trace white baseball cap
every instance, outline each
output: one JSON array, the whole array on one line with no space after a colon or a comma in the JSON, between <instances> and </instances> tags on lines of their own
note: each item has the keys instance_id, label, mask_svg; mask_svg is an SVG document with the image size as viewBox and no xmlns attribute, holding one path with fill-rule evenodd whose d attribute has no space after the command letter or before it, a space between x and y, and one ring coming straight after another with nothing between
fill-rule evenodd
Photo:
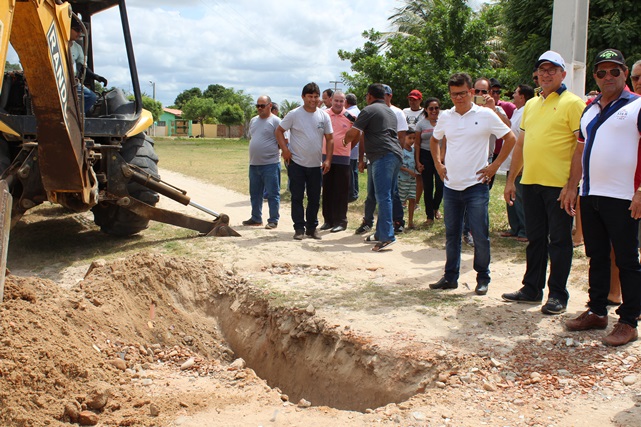
<instances>
[{"instance_id":1,"label":"white baseball cap","mask_svg":"<svg viewBox=\"0 0 641 427\"><path fill-rule=\"evenodd\" d=\"M555 65L561 67L564 71L566 68L565 63L563 57L559 53L549 50L551 51L547 51L541 55L535 65L537 69L542 63L549 62Z\"/></svg>"}]
</instances>

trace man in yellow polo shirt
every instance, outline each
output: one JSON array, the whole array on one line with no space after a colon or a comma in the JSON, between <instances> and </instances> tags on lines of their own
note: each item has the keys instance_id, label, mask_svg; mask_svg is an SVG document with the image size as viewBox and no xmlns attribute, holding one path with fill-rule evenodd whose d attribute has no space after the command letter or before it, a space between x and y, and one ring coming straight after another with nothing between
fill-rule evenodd
<instances>
[{"instance_id":1,"label":"man in yellow polo shirt","mask_svg":"<svg viewBox=\"0 0 641 427\"><path fill-rule=\"evenodd\" d=\"M523 198L527 237L529 241L526 251L526 269L521 290L501 295L505 301L538 304L542 302L545 283L548 256L550 260L550 273L548 281L549 295L546 303L541 310L544 314L559 314L565 312L569 295L566 286L571 267L573 250L572 237L572 217L561 208L558 200L569 179L572 158L577 148L577 139L581 117L585 104L580 98L569 91L563 83L566 74L564 59L555 51L548 51L541 55L536 63L539 84L542 88L541 95L528 101L524 108L520 127L522 131L514 149L511 169L518 171L522 168ZM514 180L518 173L508 175L504 195L506 202L511 205L516 198Z\"/></svg>"}]
</instances>

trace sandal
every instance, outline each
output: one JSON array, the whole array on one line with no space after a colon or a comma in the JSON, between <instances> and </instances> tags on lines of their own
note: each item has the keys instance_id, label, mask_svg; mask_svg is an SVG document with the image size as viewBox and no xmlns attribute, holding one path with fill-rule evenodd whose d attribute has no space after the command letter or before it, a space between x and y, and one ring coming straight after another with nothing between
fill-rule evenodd
<instances>
[{"instance_id":1,"label":"sandal","mask_svg":"<svg viewBox=\"0 0 641 427\"><path fill-rule=\"evenodd\" d=\"M388 241L384 242L378 242L371 250L377 252L385 250L386 248L395 243L395 241Z\"/></svg>"}]
</instances>

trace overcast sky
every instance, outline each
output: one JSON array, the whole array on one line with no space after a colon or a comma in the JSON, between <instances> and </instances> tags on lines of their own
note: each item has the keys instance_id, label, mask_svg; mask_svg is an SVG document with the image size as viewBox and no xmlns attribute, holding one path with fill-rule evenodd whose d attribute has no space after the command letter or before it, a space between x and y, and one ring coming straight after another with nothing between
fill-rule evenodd
<instances>
[{"instance_id":1,"label":"overcast sky","mask_svg":"<svg viewBox=\"0 0 641 427\"><path fill-rule=\"evenodd\" d=\"M337 53L339 49L351 51L363 45L362 32L371 28L381 31L390 30L388 19L404 2L397 0L263 0L127 0L128 12L142 92L152 95L151 81L155 82L156 98L166 106L172 105L179 92L194 87L205 89L210 83L243 90L254 98L264 94L270 95L275 102L299 100L302 85L314 80L323 89L335 86L329 81L340 80L341 71L350 71L350 63L339 60ZM110 84L130 90L131 86L117 7L94 17L93 25L95 72L107 78Z\"/></svg>"}]
</instances>

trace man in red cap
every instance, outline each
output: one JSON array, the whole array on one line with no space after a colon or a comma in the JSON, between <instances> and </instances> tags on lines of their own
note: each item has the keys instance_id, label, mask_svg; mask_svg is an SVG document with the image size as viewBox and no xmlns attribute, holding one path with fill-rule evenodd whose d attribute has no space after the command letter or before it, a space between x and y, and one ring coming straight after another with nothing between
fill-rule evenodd
<instances>
[{"instance_id":1,"label":"man in red cap","mask_svg":"<svg viewBox=\"0 0 641 427\"><path fill-rule=\"evenodd\" d=\"M408 94L408 100L410 107L403 109L406 117L407 123L410 128L414 128L420 119L423 111L421 107L422 98L422 94L419 90L415 89Z\"/></svg>"}]
</instances>

